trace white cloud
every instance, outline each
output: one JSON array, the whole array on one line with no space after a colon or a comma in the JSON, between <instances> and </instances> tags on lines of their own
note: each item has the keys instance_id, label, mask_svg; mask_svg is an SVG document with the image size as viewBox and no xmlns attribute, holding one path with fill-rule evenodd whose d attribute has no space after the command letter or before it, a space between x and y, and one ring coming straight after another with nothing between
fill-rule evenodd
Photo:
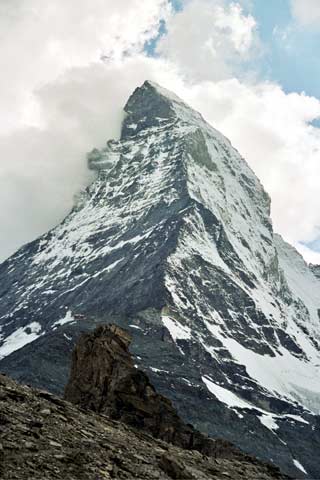
<instances>
[{"instance_id":1,"label":"white cloud","mask_svg":"<svg viewBox=\"0 0 320 480\"><path fill-rule=\"evenodd\" d=\"M292 12L294 16L302 25L307 26L320 26L320 4L319 0L291 0L291 4Z\"/></svg>"},{"instance_id":2,"label":"white cloud","mask_svg":"<svg viewBox=\"0 0 320 480\"><path fill-rule=\"evenodd\" d=\"M74 195L91 180L86 161L86 152L95 147L103 146L109 138L118 138L123 114L123 107L132 91L147 78L153 79L179 90L182 83L172 66L164 61L159 62L141 55L135 55L118 62L97 63L71 69L57 80L42 87L34 93L34 98L40 112L42 127L22 127L4 135L0 135L0 153L1 157L0 172L0 223L1 227L0 258L4 258L24 243L33 239L59 222L72 207Z\"/></svg>"},{"instance_id":3,"label":"white cloud","mask_svg":"<svg viewBox=\"0 0 320 480\"><path fill-rule=\"evenodd\" d=\"M176 15L170 17L167 23L168 33L159 43L158 52L182 68L191 80L207 79L212 80L218 80L231 76L239 67L242 62L248 59L258 45L256 31L256 23L252 15L245 15L241 7L238 3L225 4L223 0L193 0L188 2L183 10Z\"/></svg>"},{"instance_id":4,"label":"white cloud","mask_svg":"<svg viewBox=\"0 0 320 480\"><path fill-rule=\"evenodd\" d=\"M43 128L31 127L20 128L9 134L0 136L1 167L0 172L0 221L2 233L1 244L1 255L6 256L23 243L35 237L58 222L72 206L74 193L89 181L89 175L86 167L85 152L96 145L101 145L107 137L117 136L122 114L120 107L122 98L117 97L117 93L106 88L108 77L104 74L103 65L89 68L81 67L72 71L57 83L43 87L35 97L44 111L41 118L44 124Z\"/></svg>"},{"instance_id":5,"label":"white cloud","mask_svg":"<svg viewBox=\"0 0 320 480\"><path fill-rule=\"evenodd\" d=\"M26 119L32 118L32 95L34 88L52 81L68 69L77 66L83 66L97 60L101 54L114 59L120 59L124 53L129 54L140 50L145 41L155 35L160 17L168 15L168 0L149 0L145 3L138 0L89 0L68 0L53 0L49 2L41 0L2 0L0 9L0 28L1 32L0 55L0 100L2 107L0 117L0 130L13 128Z\"/></svg>"},{"instance_id":6,"label":"white cloud","mask_svg":"<svg viewBox=\"0 0 320 480\"><path fill-rule=\"evenodd\" d=\"M4 258L23 243L32 239L59 221L71 206L74 193L89 180L85 160L85 151L115 135L120 123L120 112L125 99L121 89L122 83L128 86L136 87L125 76L121 78L107 76L102 66L95 63L102 54L112 60L115 74L123 57L140 51L144 43L157 33L160 19L166 17L170 12L168 0L150 0L146 3L139 0L90 0L65 1L55 0L46 3L41 0L2 0L0 7L0 28L1 32L0 55L0 156L0 210L1 232L0 258Z\"/></svg>"},{"instance_id":7,"label":"white cloud","mask_svg":"<svg viewBox=\"0 0 320 480\"><path fill-rule=\"evenodd\" d=\"M295 245L294 243L295 248L300 252L308 263L314 264L316 265L320 265L320 252L317 252L300 243L296 243Z\"/></svg>"}]
</instances>

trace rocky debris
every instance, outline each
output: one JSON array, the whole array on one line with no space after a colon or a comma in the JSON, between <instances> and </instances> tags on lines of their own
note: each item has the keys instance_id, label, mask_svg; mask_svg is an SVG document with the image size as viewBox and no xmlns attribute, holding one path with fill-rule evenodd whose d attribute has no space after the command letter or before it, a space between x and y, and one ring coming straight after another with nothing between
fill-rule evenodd
<instances>
[{"instance_id":1,"label":"rocky debris","mask_svg":"<svg viewBox=\"0 0 320 480\"><path fill-rule=\"evenodd\" d=\"M212 458L195 451L184 450L147 435L143 432L111 419L104 415L86 411L47 392L37 390L18 384L6 376L0 374L0 480L73 480L142 479L196 479L201 480L214 479L218 480L233 479L258 480L284 479L276 468L259 462L246 455L227 458Z\"/></svg>"},{"instance_id":2,"label":"rocky debris","mask_svg":"<svg viewBox=\"0 0 320 480\"><path fill-rule=\"evenodd\" d=\"M128 348L131 342L129 334L124 330L115 325L99 326L94 332L81 336L74 350L72 360L71 375L65 391L65 399L77 405L82 408L105 414L111 418L145 431L155 437L186 449L197 450L201 453L216 457L235 457L243 454L229 442L222 440L214 440L200 433L190 425L186 425L179 417L170 400L156 392L147 375L142 371L136 368Z\"/></svg>"},{"instance_id":3,"label":"rocky debris","mask_svg":"<svg viewBox=\"0 0 320 480\"><path fill-rule=\"evenodd\" d=\"M177 413L170 400L156 392L147 375L136 367L129 351L131 337L126 331L115 325L100 326L93 332L81 336L73 352L70 378L65 391L65 399L84 409L89 409L106 415L112 419L118 420L167 442L188 450L195 450L204 455L221 459L249 458L227 441L220 439L212 439L195 430L192 425L184 423ZM167 456L162 456L161 465L171 478L187 478L185 467L175 460Z\"/></svg>"}]
</instances>

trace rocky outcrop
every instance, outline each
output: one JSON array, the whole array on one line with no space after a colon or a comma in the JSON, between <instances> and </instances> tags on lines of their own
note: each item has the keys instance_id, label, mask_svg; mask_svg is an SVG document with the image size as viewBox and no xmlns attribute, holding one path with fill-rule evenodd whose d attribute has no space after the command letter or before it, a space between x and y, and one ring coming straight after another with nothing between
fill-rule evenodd
<instances>
[{"instance_id":1,"label":"rocky outcrop","mask_svg":"<svg viewBox=\"0 0 320 480\"><path fill-rule=\"evenodd\" d=\"M289 477L282 476L278 469L230 449L228 456L217 454L216 458L168 444L120 422L113 420L105 415L84 410L47 392L20 385L4 375L0 374L0 480L74 480L143 479L220 480L230 479L249 480L284 480ZM121 342L115 335L111 343L119 351L123 350ZM125 372L126 368L122 362L119 371ZM166 402L162 397L159 402Z\"/></svg>"},{"instance_id":2,"label":"rocky outcrop","mask_svg":"<svg viewBox=\"0 0 320 480\"><path fill-rule=\"evenodd\" d=\"M82 408L105 414L113 419L121 421L156 437L185 449L196 450L203 454L215 457L234 458L244 455L227 441L210 439L182 421L173 406L170 400L156 392L147 375L142 371L136 368L128 348L131 341L130 335L124 330L115 325L99 326L94 332L81 336L73 352L70 378L65 391L65 399Z\"/></svg>"}]
</instances>

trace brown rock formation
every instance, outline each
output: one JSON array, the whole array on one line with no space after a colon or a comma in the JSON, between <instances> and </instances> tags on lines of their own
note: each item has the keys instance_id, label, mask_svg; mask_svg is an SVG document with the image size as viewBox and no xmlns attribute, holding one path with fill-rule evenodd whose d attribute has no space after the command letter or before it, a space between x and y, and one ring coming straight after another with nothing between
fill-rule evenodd
<instances>
[{"instance_id":1,"label":"brown rock formation","mask_svg":"<svg viewBox=\"0 0 320 480\"><path fill-rule=\"evenodd\" d=\"M120 420L132 426L145 431L153 436L186 449L195 449L207 454L216 455L225 451L225 455L230 454L229 449L235 454L235 449L227 442L215 442L196 431L192 426L184 424L168 399L157 393L145 373L134 367L133 360L128 349L131 340L128 333L116 326L112 325L99 327L92 333L86 334L81 337L73 353L71 376L65 391L65 399L81 407L105 414L113 419Z\"/></svg>"},{"instance_id":2,"label":"brown rock formation","mask_svg":"<svg viewBox=\"0 0 320 480\"><path fill-rule=\"evenodd\" d=\"M197 431L190 425L186 425L179 417L170 400L157 393L145 373L135 368L128 349L131 339L127 332L116 326L100 326L92 333L82 335L73 353L71 375L65 391L65 399L85 409L89 409L106 415L113 419L118 420L142 430L155 437L185 449L196 450L206 455L217 458L245 458L244 454L227 441L211 439Z\"/></svg>"}]
</instances>

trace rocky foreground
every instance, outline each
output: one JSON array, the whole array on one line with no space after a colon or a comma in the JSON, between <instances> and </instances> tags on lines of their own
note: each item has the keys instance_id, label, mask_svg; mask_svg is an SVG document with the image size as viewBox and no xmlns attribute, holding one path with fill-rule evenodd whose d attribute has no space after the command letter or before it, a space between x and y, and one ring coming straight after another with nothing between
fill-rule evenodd
<instances>
[{"instance_id":1,"label":"rocky foreground","mask_svg":"<svg viewBox=\"0 0 320 480\"><path fill-rule=\"evenodd\" d=\"M129 338L118 327L101 327L90 335L83 335L74 353L73 367L66 395L81 405L80 407L47 392L20 385L4 375L0 375L0 478L4 480L23 479L95 480L110 479L239 479L254 480L285 479L278 469L242 453L226 441L209 439L181 421L169 401L156 393L145 374L134 367L127 349ZM178 446L188 439L189 445L182 448L153 437L147 433L167 438ZM82 378L79 371L85 366ZM121 422L111 418L121 418ZM97 368L93 370L94 362Z\"/></svg>"},{"instance_id":2,"label":"rocky foreground","mask_svg":"<svg viewBox=\"0 0 320 480\"><path fill-rule=\"evenodd\" d=\"M115 325L99 326L93 333L82 334L73 353L70 378L65 391L65 399L85 409L104 414L114 420L119 420L164 441L189 450L196 450L205 455L216 457L230 457L235 458L243 455L239 450L229 442L224 440L214 440L196 430L192 425L183 422L169 399L156 392L147 375L136 367L129 351L131 336L124 330Z\"/></svg>"}]
</instances>

